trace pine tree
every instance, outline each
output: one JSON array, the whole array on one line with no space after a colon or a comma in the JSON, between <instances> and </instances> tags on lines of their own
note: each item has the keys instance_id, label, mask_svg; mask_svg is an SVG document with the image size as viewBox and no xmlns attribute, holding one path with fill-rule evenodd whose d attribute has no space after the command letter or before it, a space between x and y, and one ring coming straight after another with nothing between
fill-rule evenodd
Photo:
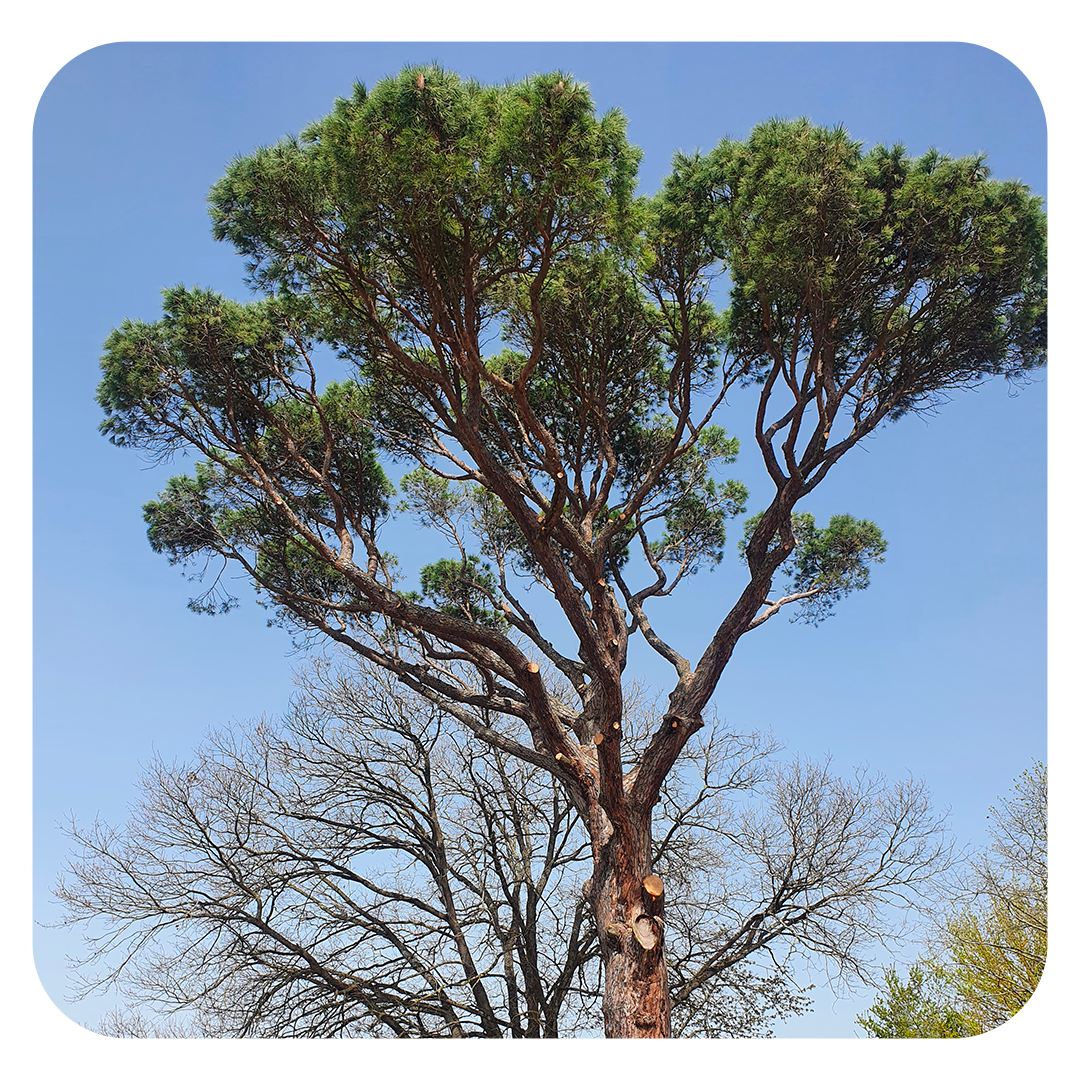
<instances>
[{"instance_id":1,"label":"pine tree","mask_svg":"<svg viewBox=\"0 0 1080 1080\"><path fill-rule=\"evenodd\" d=\"M183 448L202 460L145 508L151 545L177 563L217 556L242 569L283 624L336 641L435 703L486 744L553 773L588 827L594 864L588 895L605 969L605 1029L609 1036L658 1037L670 1033L662 891L653 891L651 813L741 638L789 605L813 622L866 579L886 545L874 523L839 514L822 530L796 508L848 451L877 428L994 375L1018 380L1045 360L1045 218L1038 200L1020 183L993 181L982 158L909 157L902 147L863 149L842 130L775 120L704 155L676 157L672 174L654 198L635 197L636 151L618 111L597 117L586 87L560 72L487 88L432 66L406 69L368 91L361 86L300 135L236 160L209 195L215 233L245 256L258 299L245 304L183 285L167 291L159 322L126 322L107 340L99 397L110 439L164 459ZM745 586L708 643L687 657L654 630L645 609L722 556L728 523L746 508L747 488L724 473L739 445L712 421L722 401L749 396L758 444L774 488L744 538ZM407 574L380 544L380 529L395 510L385 465L405 460L419 470L404 491L410 510L449 538L458 553L419 572L422 595L405 588ZM667 709L639 754L624 753L624 670L635 633L672 666ZM557 632L540 628L521 591L535 581L552 593L566 621ZM319 389L315 355L328 346L343 360L348 378ZM236 601L216 585L192 602L199 611L225 611ZM729 306L720 314L709 299L717 268L730 276ZM792 591L772 590L790 571Z\"/></svg>"}]
</instances>

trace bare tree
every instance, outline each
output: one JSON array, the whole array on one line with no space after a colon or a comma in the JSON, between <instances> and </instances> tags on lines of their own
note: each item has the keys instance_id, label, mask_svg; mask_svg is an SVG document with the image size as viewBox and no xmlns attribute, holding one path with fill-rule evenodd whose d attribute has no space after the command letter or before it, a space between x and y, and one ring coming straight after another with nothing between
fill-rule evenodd
<instances>
[{"instance_id":1,"label":"bare tree","mask_svg":"<svg viewBox=\"0 0 1080 1080\"><path fill-rule=\"evenodd\" d=\"M299 698L284 723L261 722L213 733L187 765L150 764L125 828L69 826L77 853L55 891L67 910L62 923L85 925L88 948L77 962L77 996L116 987L132 1008L108 1014L100 1030L115 1035L490 1037L534 1038L595 1032L602 1028L600 947L588 911L589 841L576 811L550 773L467 737L436 708L377 671L341 672L319 663L302 676ZM895 905L910 904L949 859L938 818L919 784L889 785L860 773L848 782L805 762L781 767L772 739L717 729L692 745L683 768L672 772L657 808L654 864L676 891L667 904L659 875L652 882L653 916L666 926L675 1035L767 1036L774 1021L808 1008L787 963L792 952L824 958L841 978L864 978L863 949L890 934Z\"/></svg>"},{"instance_id":2,"label":"bare tree","mask_svg":"<svg viewBox=\"0 0 1080 1080\"><path fill-rule=\"evenodd\" d=\"M1033 762L1031 768L1023 771L1014 784L1012 796L999 798L989 812L991 847L975 857L966 884L970 899L986 898L1007 903L1028 902L1043 909L1042 919L1038 926L1045 935L1046 930L1045 911L1048 887L1048 866L1047 767L1041 762Z\"/></svg>"}]
</instances>

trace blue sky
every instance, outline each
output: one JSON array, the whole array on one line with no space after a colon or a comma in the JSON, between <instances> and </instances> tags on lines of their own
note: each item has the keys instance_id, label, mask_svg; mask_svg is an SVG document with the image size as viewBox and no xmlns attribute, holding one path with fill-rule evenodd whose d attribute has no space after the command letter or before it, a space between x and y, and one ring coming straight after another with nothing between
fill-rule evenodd
<instances>
[{"instance_id":1,"label":"blue sky","mask_svg":"<svg viewBox=\"0 0 1080 1080\"><path fill-rule=\"evenodd\" d=\"M35 245L35 897L37 919L49 919L48 891L66 849L53 824L68 813L120 823L140 767L154 752L183 759L209 727L285 708L298 658L251 600L225 619L198 618L185 608L190 587L146 542L140 508L171 475L111 446L96 433L100 416L93 399L102 341L123 317L155 318L163 287L182 281L245 297L241 259L210 238L204 195L232 157L299 129L360 80L370 84L404 64L431 60L487 82L558 68L588 82L600 110L619 105L629 117L629 137L644 149L640 190L656 190L675 150L709 149L722 136L744 137L754 123L771 116L809 116L816 124L844 124L856 138L960 154L984 150L993 172L1046 192L1046 130L1038 97L1020 70L989 49L960 44L439 45L134 44L104 46L77 57L56 75L38 106L34 153ZM1046 396L1042 375L1017 394L998 383L956 398L935 417L904 419L846 458L807 507L821 517L847 512L879 522L891 546L868 591L851 598L818 630L774 620L742 642L714 700L720 717L739 728L771 728L791 752L926 780L962 843L982 841L986 809L1028 763L1046 753ZM686 653L700 652L741 578L733 556L712 575L702 575L654 616ZM35 951L41 982L59 1005L65 993L64 953L78 946L58 931L38 930ZM826 993L813 1014L790 1025L790 1034L849 1036L862 1001L833 1004ZM732 472L764 495L764 475L745 436L744 453ZM748 401L736 399L719 421L741 437L748 432ZM397 549L420 560L428 539L405 529ZM641 654L639 670L661 688L668 673ZM75 1019L91 1019L100 1005L61 1005Z\"/></svg>"}]
</instances>

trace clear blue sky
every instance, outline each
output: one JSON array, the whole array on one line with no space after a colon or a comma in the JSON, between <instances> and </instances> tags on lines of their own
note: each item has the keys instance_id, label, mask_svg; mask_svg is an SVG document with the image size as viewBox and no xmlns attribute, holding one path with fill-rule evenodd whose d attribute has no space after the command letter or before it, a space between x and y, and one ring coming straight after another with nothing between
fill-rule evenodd
<instances>
[{"instance_id":1,"label":"clear blue sky","mask_svg":"<svg viewBox=\"0 0 1080 1080\"><path fill-rule=\"evenodd\" d=\"M58 73L41 99L35 127L35 900L38 919L49 920L48 892L66 848L53 824L68 813L120 823L140 767L153 753L183 759L208 728L286 707L297 657L252 601L224 619L197 617L185 608L189 585L146 544L140 508L171 475L111 446L97 434L97 362L104 337L124 317L156 318L161 288L182 281L245 297L241 260L210 237L204 197L231 157L299 130L360 79L369 85L404 64L432 60L488 83L559 67L588 82L600 109L618 106L628 115L630 138L645 150L640 189L655 191L675 150L709 149L722 136L744 137L754 123L772 116L809 116L816 124L843 124L858 139L961 154L984 150L994 173L1046 191L1046 130L1038 98L1023 74L995 52L964 44L281 45L108 45L79 56ZM831 757L839 770L864 763L891 776L925 778L962 842L981 842L987 807L1046 746L1045 386L1041 377L1017 394L998 383L958 397L930 419L907 418L846 458L807 507L822 517L845 511L878 521L891 546L868 591L849 598L819 630L776 620L743 640L714 700L721 718L740 728L771 728L793 754ZM700 651L741 580L733 557L654 615L687 655ZM58 931L38 930L35 951L43 986L71 1017L91 1020L101 1003L66 1004L63 954L78 946ZM833 1003L826 992L814 1013L790 1025L789 1034L853 1035L852 1017L867 1001ZM747 438L735 473L764 495L763 473ZM746 403L736 399L719 421L741 437L749 431ZM427 536L402 531L397 550L427 562ZM663 686L668 673L641 654L640 672Z\"/></svg>"}]
</instances>

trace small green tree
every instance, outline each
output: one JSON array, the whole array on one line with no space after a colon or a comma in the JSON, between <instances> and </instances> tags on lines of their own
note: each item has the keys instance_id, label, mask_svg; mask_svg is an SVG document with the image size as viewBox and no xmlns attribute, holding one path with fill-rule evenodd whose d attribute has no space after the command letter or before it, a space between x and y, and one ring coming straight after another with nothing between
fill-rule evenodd
<instances>
[{"instance_id":1,"label":"small green tree","mask_svg":"<svg viewBox=\"0 0 1080 1080\"><path fill-rule=\"evenodd\" d=\"M587 890L605 973L605 1030L610 1037L659 1037L671 1033L662 900L643 886L653 875L652 812L742 637L791 603L819 618L864 579L885 543L871 525L843 515L810 532L802 557L795 510L851 448L883 425L994 375L1017 379L1045 360L1045 215L1023 184L991 180L984 161L878 146L867 152L844 131L777 119L704 155L682 156L655 198L634 198L638 158L618 111L597 118L586 86L559 72L488 88L434 67L408 68L369 91L361 86L300 135L235 161L209 194L215 235L237 247L262 298L244 305L182 285L167 291L161 321L124 323L107 339L99 397L110 439L163 459L183 449L202 459L195 476L176 479L146 511L152 545L178 562L220 557L246 574L284 622L304 635L324 635L397 677L490 746L554 774L587 827L594 866ZM715 474L733 462L739 445L711 420L740 389L748 391L756 441L772 484L745 547L745 585L708 643L674 644L652 625L646 609L722 556L727 521L746 507L747 488ZM454 566L435 564L418 599L379 534L392 509L384 463L403 459L468 496L469 513L420 484L407 493L433 521L466 523ZM624 744L624 672L635 633L672 666L668 707L646 740ZM522 582L550 591L566 623L543 631L521 596ZM320 390L314 356L327 345L351 368L348 381ZM731 278L730 307L719 315L708 295L718 270ZM194 603L200 610L226 610L234 601L214 588ZM793 563L797 590L773 592L775 580ZM470 555L491 559L491 576Z\"/></svg>"},{"instance_id":2,"label":"small green tree","mask_svg":"<svg viewBox=\"0 0 1080 1080\"><path fill-rule=\"evenodd\" d=\"M972 1021L956 1008L950 988L937 971L915 964L909 970L906 982L901 981L894 968L885 973L886 989L866 1014L857 1017L857 1021L872 1038L956 1038L977 1034L979 1030Z\"/></svg>"}]
</instances>

